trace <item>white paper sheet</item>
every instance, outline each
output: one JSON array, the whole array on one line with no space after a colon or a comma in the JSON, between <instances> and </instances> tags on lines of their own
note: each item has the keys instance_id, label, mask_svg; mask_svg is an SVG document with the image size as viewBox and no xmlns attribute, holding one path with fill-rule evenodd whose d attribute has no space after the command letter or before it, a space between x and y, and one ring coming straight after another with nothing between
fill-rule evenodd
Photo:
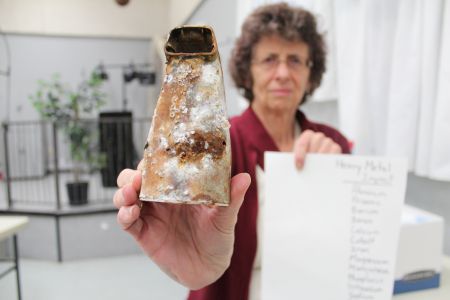
<instances>
[{"instance_id":1,"label":"white paper sheet","mask_svg":"<svg viewBox=\"0 0 450 300\"><path fill-rule=\"evenodd\" d=\"M279 299L350 300L384 300L391 299L393 286L395 259L402 208L406 185L407 162L403 159L391 159L342 155L327 155L311 154L307 156L304 169L300 171L295 170L293 154L266 151L265 162L265 207L263 212L262 269L261 287L263 300Z\"/></svg>"}]
</instances>

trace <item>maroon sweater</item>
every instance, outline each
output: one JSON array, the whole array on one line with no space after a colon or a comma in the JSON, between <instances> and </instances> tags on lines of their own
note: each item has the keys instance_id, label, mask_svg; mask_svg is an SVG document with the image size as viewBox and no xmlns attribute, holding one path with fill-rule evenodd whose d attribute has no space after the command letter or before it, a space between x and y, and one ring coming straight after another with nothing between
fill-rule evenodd
<instances>
[{"instance_id":1,"label":"maroon sweater","mask_svg":"<svg viewBox=\"0 0 450 300\"><path fill-rule=\"evenodd\" d=\"M242 115L230 119L231 126L230 130L232 151L232 175L244 172L249 173L251 177L251 184L246 194L244 202L239 212L235 232L235 239L234 250L229 268L225 272L216 282L202 289L190 292L188 300L247 300L257 243L257 222L258 204L255 168L257 164L264 169L264 151L280 151L252 109L248 108ZM302 131L309 129L318 132L322 132L341 146L343 153L350 153L349 144L345 137L336 130L326 125L310 122L300 110L296 116Z\"/></svg>"}]
</instances>

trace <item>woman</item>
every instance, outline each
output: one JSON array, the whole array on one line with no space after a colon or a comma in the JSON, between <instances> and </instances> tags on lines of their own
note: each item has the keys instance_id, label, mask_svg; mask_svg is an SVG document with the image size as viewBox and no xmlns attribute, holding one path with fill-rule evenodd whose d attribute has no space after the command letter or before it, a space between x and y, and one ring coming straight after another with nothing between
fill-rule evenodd
<instances>
[{"instance_id":1,"label":"woman","mask_svg":"<svg viewBox=\"0 0 450 300\"><path fill-rule=\"evenodd\" d=\"M143 249L167 274L192 290L188 299L253 299L257 291L250 291L252 276L258 273L254 268L257 249L257 225L258 205L256 168L264 168L264 151L293 151L296 165L300 170L303 166L306 153L349 153L348 141L338 132L327 126L308 121L298 108L319 85L325 68L325 52L323 38L317 31L315 19L308 11L283 4L262 6L251 14L243 24L241 37L237 41L231 61L231 72L236 85L244 91L244 95L250 102L249 108L241 115L231 119L232 164L231 201L230 207L177 206L154 203L146 203L141 209L138 204L138 193L141 181L140 172L133 170L124 170L118 177L119 188L114 197L114 203L119 208L118 221L126 231L132 234Z\"/></svg>"}]
</instances>

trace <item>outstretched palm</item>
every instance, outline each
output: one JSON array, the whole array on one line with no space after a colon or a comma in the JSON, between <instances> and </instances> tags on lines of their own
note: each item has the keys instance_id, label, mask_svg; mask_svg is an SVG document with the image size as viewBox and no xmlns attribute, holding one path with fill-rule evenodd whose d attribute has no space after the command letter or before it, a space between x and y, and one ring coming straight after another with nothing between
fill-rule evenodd
<instances>
[{"instance_id":1,"label":"outstretched palm","mask_svg":"<svg viewBox=\"0 0 450 300\"><path fill-rule=\"evenodd\" d=\"M134 186L136 195L131 194L130 191L123 192L125 206L116 205L121 208L118 215L118 221L127 231L131 233L148 256L166 273L184 285L192 289L198 289L216 280L228 267L232 255L234 240L234 227L237 219L237 215L245 193L248 187L250 179L248 175L239 174L232 179L231 202L230 207L210 207L203 205L184 205L148 202L143 205L140 211L136 204L138 191L137 187L140 187L140 179L135 179L131 186ZM131 210L121 209L127 206Z\"/></svg>"}]
</instances>

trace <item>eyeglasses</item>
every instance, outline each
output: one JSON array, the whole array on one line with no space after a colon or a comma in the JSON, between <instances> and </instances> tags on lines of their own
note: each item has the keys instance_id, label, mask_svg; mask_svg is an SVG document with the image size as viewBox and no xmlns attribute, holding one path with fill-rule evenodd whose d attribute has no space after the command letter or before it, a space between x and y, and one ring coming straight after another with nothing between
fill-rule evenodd
<instances>
[{"instance_id":1,"label":"eyeglasses","mask_svg":"<svg viewBox=\"0 0 450 300\"><path fill-rule=\"evenodd\" d=\"M292 71L300 71L312 67L313 65L312 61L304 59L298 56L294 55L289 55L286 59L282 60L276 55L270 55L260 60L254 61L252 62L259 66L263 69L269 71L273 71L278 67L281 62L285 62L287 67Z\"/></svg>"}]
</instances>

